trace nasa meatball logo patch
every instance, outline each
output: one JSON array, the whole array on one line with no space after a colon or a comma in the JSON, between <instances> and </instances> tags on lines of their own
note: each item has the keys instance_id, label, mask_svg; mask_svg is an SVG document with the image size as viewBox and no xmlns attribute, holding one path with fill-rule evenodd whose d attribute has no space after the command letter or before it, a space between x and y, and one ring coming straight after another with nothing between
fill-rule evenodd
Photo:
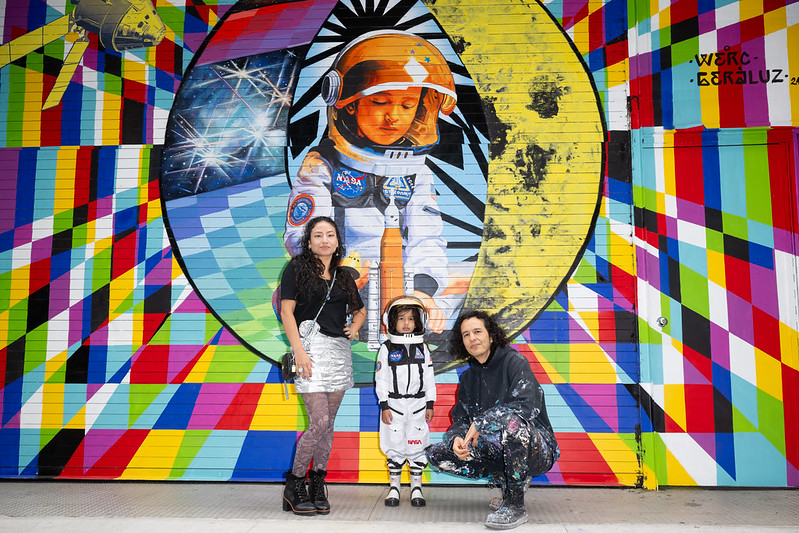
<instances>
[{"instance_id":1,"label":"nasa meatball logo patch","mask_svg":"<svg viewBox=\"0 0 799 533\"><path fill-rule=\"evenodd\" d=\"M337 194L349 199L357 198L364 193L366 187L365 180L366 174L362 173L357 173L348 169L338 169L335 173L332 183L332 194Z\"/></svg>"},{"instance_id":2,"label":"nasa meatball logo patch","mask_svg":"<svg viewBox=\"0 0 799 533\"><path fill-rule=\"evenodd\" d=\"M389 356L388 356L390 361L395 362L399 361L402 357L402 349L397 349L390 352L389 351Z\"/></svg>"}]
</instances>

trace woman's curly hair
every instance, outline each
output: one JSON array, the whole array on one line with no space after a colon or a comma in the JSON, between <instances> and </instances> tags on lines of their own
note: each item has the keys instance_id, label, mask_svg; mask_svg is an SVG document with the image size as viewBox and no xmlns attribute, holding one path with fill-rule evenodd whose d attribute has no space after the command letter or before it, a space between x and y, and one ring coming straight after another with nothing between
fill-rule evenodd
<instances>
[{"instance_id":1,"label":"woman's curly hair","mask_svg":"<svg viewBox=\"0 0 799 533\"><path fill-rule=\"evenodd\" d=\"M334 220L328 217L320 216L312 219L307 223L301 242L301 252L291 260L295 262L295 282L298 289L307 299L311 299L313 293L321 288L326 291L327 287L322 277L324 273L324 266L322 262L311 250L310 245L311 235L314 228L319 222L326 222L332 225L335 231L338 245L331 258L331 268L335 268L337 273L335 283L348 293L348 307L353 310L357 305L357 296L358 290L351 275L344 275L346 271L340 266L341 261L345 254L345 247L338 227Z\"/></svg>"},{"instance_id":2,"label":"woman's curly hair","mask_svg":"<svg viewBox=\"0 0 799 533\"><path fill-rule=\"evenodd\" d=\"M482 320L484 324L492 343L492 347L500 346L506 346L509 342L505 332L496 320L494 315L490 315L485 312L476 310L472 310L461 313L457 319L451 331L451 337L452 349L459 359L464 359L469 357L470 355L464 344L461 329L463 322L471 318L477 318Z\"/></svg>"}]
</instances>

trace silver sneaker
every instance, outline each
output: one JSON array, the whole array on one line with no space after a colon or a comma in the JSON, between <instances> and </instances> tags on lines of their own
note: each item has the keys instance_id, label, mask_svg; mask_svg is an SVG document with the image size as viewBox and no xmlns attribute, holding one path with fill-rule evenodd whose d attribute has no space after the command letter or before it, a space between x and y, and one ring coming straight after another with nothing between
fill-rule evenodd
<instances>
[{"instance_id":1,"label":"silver sneaker","mask_svg":"<svg viewBox=\"0 0 799 533\"><path fill-rule=\"evenodd\" d=\"M491 499L488 505L489 509L493 511L495 511L499 510L502 506L504 501L502 496L498 497L496 497Z\"/></svg>"},{"instance_id":2,"label":"silver sneaker","mask_svg":"<svg viewBox=\"0 0 799 533\"><path fill-rule=\"evenodd\" d=\"M485 526L491 529L498 529L502 530L515 528L527 522L528 520L528 515L524 507L516 507L502 506L500 509L488 515L485 521Z\"/></svg>"}]
</instances>

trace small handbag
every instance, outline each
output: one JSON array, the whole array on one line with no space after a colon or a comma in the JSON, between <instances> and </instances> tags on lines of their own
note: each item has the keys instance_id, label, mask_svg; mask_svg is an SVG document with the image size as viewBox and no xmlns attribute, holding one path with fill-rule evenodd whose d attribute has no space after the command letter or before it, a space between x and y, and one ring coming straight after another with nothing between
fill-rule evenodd
<instances>
[{"instance_id":1,"label":"small handbag","mask_svg":"<svg viewBox=\"0 0 799 533\"><path fill-rule=\"evenodd\" d=\"M313 320L305 320L299 324L298 330L302 344L306 351L310 349L311 340L316 333L320 331L320 327L317 320L329 298L334 283L336 278L336 271L334 270L331 282L322 305ZM297 377L295 356L292 348L281 357L281 368L283 380L287 382Z\"/></svg>"}]
</instances>

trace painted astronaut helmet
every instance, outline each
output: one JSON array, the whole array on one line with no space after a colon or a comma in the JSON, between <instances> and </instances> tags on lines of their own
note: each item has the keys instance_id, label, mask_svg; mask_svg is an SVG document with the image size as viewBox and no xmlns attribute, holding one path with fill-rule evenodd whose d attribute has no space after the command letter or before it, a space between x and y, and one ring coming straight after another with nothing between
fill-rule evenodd
<instances>
[{"instance_id":1,"label":"painted astronaut helmet","mask_svg":"<svg viewBox=\"0 0 799 533\"><path fill-rule=\"evenodd\" d=\"M451 114L457 102L453 75L442 53L433 45L423 38L407 32L394 30L382 30L367 33L349 43L337 56L330 71L326 73L322 81L321 94L328 106L329 134L338 147L345 144L370 151L380 155L397 148L404 148L416 155L425 154L438 143L438 113ZM358 99L384 91L406 90L413 87L421 88L420 102L414 119L407 133L391 146L379 145L359 135L353 111Z\"/></svg>"},{"instance_id":2,"label":"painted astronaut helmet","mask_svg":"<svg viewBox=\"0 0 799 533\"><path fill-rule=\"evenodd\" d=\"M421 300L412 296L401 296L393 299L387 304L383 317L383 321L390 340L395 343L408 344L420 343L424 341L424 335L427 323L427 312L425 307ZM410 333L399 333L394 326L396 326L399 312L408 309L414 311L415 327L414 331Z\"/></svg>"}]
</instances>

